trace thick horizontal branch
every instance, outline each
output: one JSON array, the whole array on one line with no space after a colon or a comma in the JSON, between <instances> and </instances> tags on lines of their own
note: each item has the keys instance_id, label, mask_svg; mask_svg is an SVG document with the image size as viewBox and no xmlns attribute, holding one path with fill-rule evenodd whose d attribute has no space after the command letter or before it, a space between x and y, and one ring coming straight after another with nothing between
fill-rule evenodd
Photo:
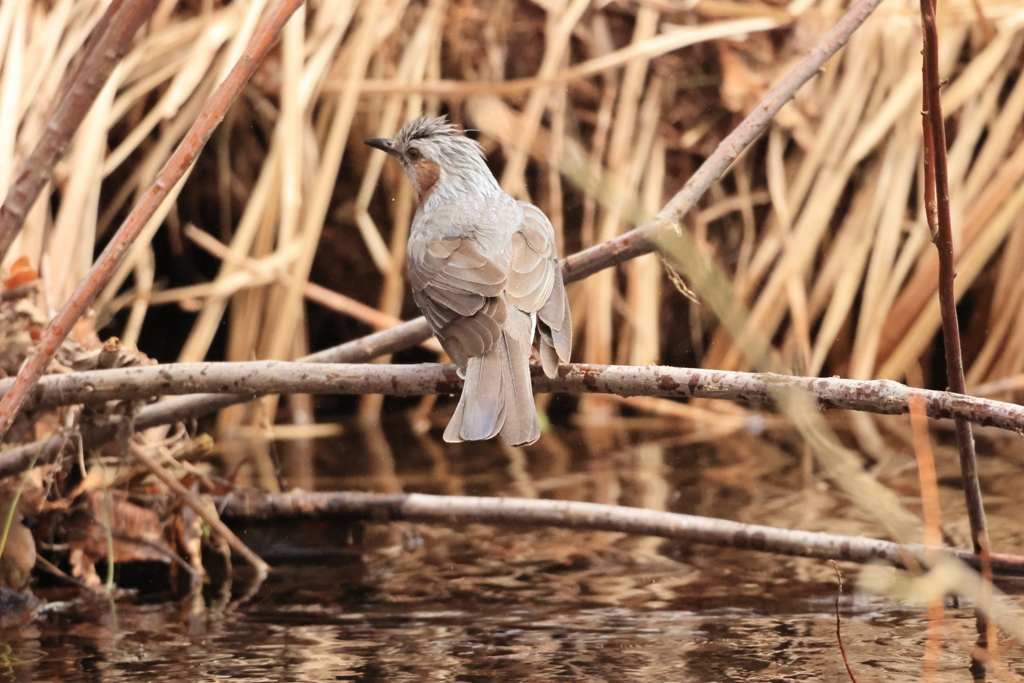
<instances>
[{"instance_id":1,"label":"thick horizontal branch","mask_svg":"<svg viewBox=\"0 0 1024 683\"><path fill-rule=\"evenodd\" d=\"M475 523L510 526L544 526L656 536L681 541L785 555L861 563L884 562L901 568L909 554L925 565L925 546L903 545L882 540L785 529L638 508L569 501L427 495L423 494L378 494L357 492L319 493L294 491L283 494L226 495L215 502L224 518L259 519L302 516L345 515L376 523L403 521L449 525ZM1009 555L992 555L993 570L997 575L1024 576L1024 557ZM968 550L941 550L976 568L980 565L980 558Z\"/></svg>"},{"instance_id":2,"label":"thick horizontal branch","mask_svg":"<svg viewBox=\"0 0 1024 683\"><path fill-rule=\"evenodd\" d=\"M236 363L195 363L156 365L45 376L31 395L30 407L41 408L116 400L141 400L159 396L203 393L247 396L266 394L378 394L404 396L458 393L463 385L453 365L316 364L275 361L257 361ZM789 386L812 393L823 408L836 408L884 414L905 414L910 396L919 396L930 417L960 419L1024 434L1024 406L946 392L913 389L888 379L867 381L654 366L612 366L564 364L555 379L547 378L536 365L532 368L535 391L542 393L603 393L624 396L653 396L675 398L708 398L730 400L750 405L774 406L774 391ZM0 381L0 396L7 391L13 379ZM137 426L149 426L149 419Z\"/></svg>"}]
</instances>

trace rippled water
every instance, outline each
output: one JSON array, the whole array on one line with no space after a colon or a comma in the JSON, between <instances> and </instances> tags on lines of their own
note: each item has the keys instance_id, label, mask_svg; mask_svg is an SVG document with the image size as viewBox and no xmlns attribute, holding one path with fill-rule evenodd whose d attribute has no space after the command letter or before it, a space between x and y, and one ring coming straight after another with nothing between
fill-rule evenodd
<instances>
[{"instance_id":1,"label":"rippled water","mask_svg":"<svg viewBox=\"0 0 1024 683\"><path fill-rule=\"evenodd\" d=\"M800 614L795 603L782 613L764 614L745 609L698 612L670 609L652 611L609 607L553 610L530 604L502 607L397 610L353 604L302 607L258 604L204 624L190 633L180 611L167 607L121 609L118 617L120 632L115 636L106 617L98 625L72 626L66 635L46 635L13 648L7 658L8 670L19 680L174 680L307 681L340 680L381 681L648 680L672 675L673 680L728 681L845 677L835 644L833 620L811 601ZM846 633L855 670L889 680L917 680L923 624L917 614L863 602L847 615ZM964 662L950 656L944 664L945 671L964 673ZM970 621L970 615L957 613L954 619ZM969 631L970 622L957 625Z\"/></svg>"},{"instance_id":2,"label":"rippled water","mask_svg":"<svg viewBox=\"0 0 1024 683\"><path fill-rule=\"evenodd\" d=\"M203 599L143 604L125 602L50 608L29 630L8 637L3 662L8 680L287 681L717 681L848 680L835 637L835 573L829 563L696 546L686 547L608 533L389 525L370 528L361 557L319 565L281 566L251 595L239 580L226 591L212 585ZM318 487L481 495L529 495L637 505L803 529L883 535L877 522L821 482L790 435L783 433L754 437L739 433L709 444L671 433L645 441L620 432L595 434L572 431L521 452L494 445L447 449L396 427L385 434L359 435L321 443L310 462ZM852 668L861 680L920 681L927 623L923 609L860 593L850 585L841 600L842 632ZM1022 459L1017 441L1006 447L983 443L982 473L996 550L1020 553L1024 534L1020 511ZM970 681L967 649L975 638L973 609L947 602L938 681ZM954 452L937 448L947 536L964 533ZM895 449L877 473L916 510L916 479L908 450ZM1024 674L1021 651L1009 646L993 680ZM856 583L857 567L843 565L848 584Z\"/></svg>"},{"instance_id":3,"label":"rippled water","mask_svg":"<svg viewBox=\"0 0 1024 683\"><path fill-rule=\"evenodd\" d=\"M707 607L701 597L663 600L673 587L631 586L656 600L601 605L599 600L549 601L493 583L486 599L472 599L472 591L442 601L411 584L406 594L383 593L374 573L388 570L377 566L367 573L308 568L278 572L252 601L219 614L189 617L187 605L119 606L116 617L106 610L89 618L64 616L45 622L39 637L14 644L5 659L13 680L81 680L396 681L654 681L847 680L836 643L832 600L824 586L808 586L807 597L794 590L781 599L763 595L758 606ZM891 681L919 681L926 623L919 612L860 595L842 603L843 632L852 667L859 676ZM967 660L957 639L970 640L974 622L971 609L948 609L941 680L967 680ZM1016 655L1004 662L1020 672L1024 664ZM601 571L590 578L616 583L616 577Z\"/></svg>"}]
</instances>

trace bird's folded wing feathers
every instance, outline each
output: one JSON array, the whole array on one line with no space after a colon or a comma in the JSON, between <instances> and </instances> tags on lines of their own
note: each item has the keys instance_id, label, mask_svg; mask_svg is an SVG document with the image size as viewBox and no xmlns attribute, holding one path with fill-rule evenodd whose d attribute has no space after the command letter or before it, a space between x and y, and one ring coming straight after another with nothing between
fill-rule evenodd
<instances>
[{"instance_id":1,"label":"bird's folded wing feathers","mask_svg":"<svg viewBox=\"0 0 1024 683\"><path fill-rule=\"evenodd\" d=\"M558 268L554 231L546 216L532 204L519 202L524 211L524 219L521 228L512 235L512 254L508 272L508 283L505 290L509 302L524 311L531 313L539 311L550 297L555 281L555 273Z\"/></svg>"},{"instance_id":2,"label":"bird's folded wing feathers","mask_svg":"<svg viewBox=\"0 0 1024 683\"><path fill-rule=\"evenodd\" d=\"M474 242L466 237L429 243L410 243L409 271L415 301L448 354L457 365L464 368L469 357L480 355L493 346L500 337L500 327L505 321L507 312L504 302L499 298L506 285L506 275L499 265L482 254Z\"/></svg>"},{"instance_id":3,"label":"bird's folded wing feathers","mask_svg":"<svg viewBox=\"0 0 1024 683\"><path fill-rule=\"evenodd\" d=\"M571 318L556 249L554 230L547 218L539 208L526 202L518 202L524 213L523 226L512 236L512 254L505 291L509 303L524 311L537 314L540 322L542 364L547 375L554 376L558 359L568 363L571 352Z\"/></svg>"}]
</instances>

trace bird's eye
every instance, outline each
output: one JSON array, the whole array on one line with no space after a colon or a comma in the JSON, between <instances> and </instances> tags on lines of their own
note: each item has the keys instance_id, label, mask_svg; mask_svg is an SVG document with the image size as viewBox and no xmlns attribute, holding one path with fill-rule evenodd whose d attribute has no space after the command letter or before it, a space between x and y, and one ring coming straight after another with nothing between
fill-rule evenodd
<instances>
[{"instance_id":1,"label":"bird's eye","mask_svg":"<svg viewBox=\"0 0 1024 683\"><path fill-rule=\"evenodd\" d=\"M407 157L412 161L418 161L422 156L420 151L414 147L410 147L407 152Z\"/></svg>"}]
</instances>

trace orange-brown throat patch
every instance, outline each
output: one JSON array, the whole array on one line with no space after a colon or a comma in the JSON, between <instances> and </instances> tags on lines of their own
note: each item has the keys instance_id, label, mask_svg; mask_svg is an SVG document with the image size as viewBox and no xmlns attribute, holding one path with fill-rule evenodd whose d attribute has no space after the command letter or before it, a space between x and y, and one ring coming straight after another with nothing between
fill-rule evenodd
<instances>
[{"instance_id":1,"label":"orange-brown throat patch","mask_svg":"<svg viewBox=\"0 0 1024 683\"><path fill-rule=\"evenodd\" d=\"M438 164L432 161L426 160L416 163L416 183L419 202L422 203L427 199L438 183L440 176L440 168Z\"/></svg>"}]
</instances>

